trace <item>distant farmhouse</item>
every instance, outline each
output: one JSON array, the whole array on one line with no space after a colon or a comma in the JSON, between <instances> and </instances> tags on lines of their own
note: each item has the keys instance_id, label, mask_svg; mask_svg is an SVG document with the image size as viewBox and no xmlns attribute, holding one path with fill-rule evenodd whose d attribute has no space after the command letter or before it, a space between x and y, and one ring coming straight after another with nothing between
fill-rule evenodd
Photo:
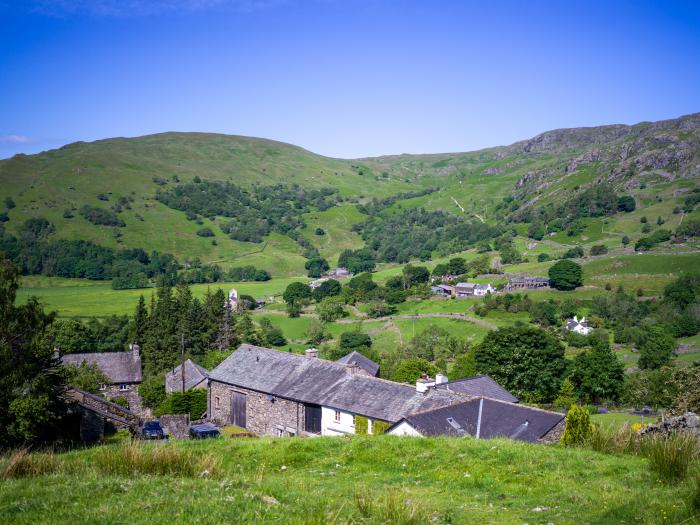
<instances>
[{"instance_id":1,"label":"distant farmhouse","mask_svg":"<svg viewBox=\"0 0 700 525\"><path fill-rule=\"evenodd\" d=\"M333 279L338 280L353 277L353 273L345 268L341 267L329 271L323 275L329 279Z\"/></svg>"},{"instance_id":2,"label":"distant farmhouse","mask_svg":"<svg viewBox=\"0 0 700 525\"><path fill-rule=\"evenodd\" d=\"M129 409L136 414L142 413L143 409L138 387L142 382L142 366L139 345L135 343L130 346L130 352L111 352L64 354L60 357L62 365L70 365L79 366L83 363L96 365L108 378L109 382L100 386L100 393L103 397L111 399L124 398L128 401Z\"/></svg>"},{"instance_id":3,"label":"distant farmhouse","mask_svg":"<svg viewBox=\"0 0 700 525\"><path fill-rule=\"evenodd\" d=\"M564 419L564 415L515 404L518 400L490 378L482 376L449 382L440 374L434 380L425 376L417 381L415 387L378 378L372 375L375 363L354 352L336 362L319 359L314 348L301 355L243 344L209 374L208 414L211 420L219 424L233 424L259 435L287 436L340 435L360 432L371 434L381 433L391 427L391 433L406 435L471 435L478 438L505 437L530 441L552 441L559 438ZM460 432L449 421L454 421L465 432ZM425 422L426 418L433 422L431 427Z\"/></svg>"},{"instance_id":4,"label":"distant farmhouse","mask_svg":"<svg viewBox=\"0 0 700 525\"><path fill-rule=\"evenodd\" d=\"M488 293L492 293L496 290L489 284L481 284L461 282L455 286L455 294L457 298L472 297L476 296L479 297L483 297Z\"/></svg>"},{"instance_id":5,"label":"distant farmhouse","mask_svg":"<svg viewBox=\"0 0 700 525\"><path fill-rule=\"evenodd\" d=\"M431 291L433 295L444 297L451 297L455 296L455 287L450 285L439 284L437 285L431 286Z\"/></svg>"},{"instance_id":6,"label":"distant farmhouse","mask_svg":"<svg viewBox=\"0 0 700 525\"><path fill-rule=\"evenodd\" d=\"M165 375L165 389L166 393L178 392L182 392L194 389L206 389L209 372L203 367L195 363L188 358L184 364L184 369L181 364L174 368Z\"/></svg>"},{"instance_id":7,"label":"distant farmhouse","mask_svg":"<svg viewBox=\"0 0 700 525\"><path fill-rule=\"evenodd\" d=\"M583 335L588 335L593 329L585 318L585 316L580 318L579 320L576 315L573 318L568 320L566 326L567 330Z\"/></svg>"},{"instance_id":8,"label":"distant farmhouse","mask_svg":"<svg viewBox=\"0 0 700 525\"><path fill-rule=\"evenodd\" d=\"M549 279L544 277L531 277L519 277L510 279L505 288L508 291L513 291L545 288L549 287Z\"/></svg>"}]
</instances>

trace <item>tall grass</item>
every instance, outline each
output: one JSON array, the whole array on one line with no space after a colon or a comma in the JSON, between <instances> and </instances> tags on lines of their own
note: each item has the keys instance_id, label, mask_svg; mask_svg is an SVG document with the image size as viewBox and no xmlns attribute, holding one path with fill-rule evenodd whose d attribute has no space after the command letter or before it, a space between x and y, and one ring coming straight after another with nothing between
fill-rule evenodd
<instances>
[{"instance_id":1,"label":"tall grass","mask_svg":"<svg viewBox=\"0 0 700 525\"><path fill-rule=\"evenodd\" d=\"M640 449L640 435L627 424L617 427L605 425L593 424L590 434L587 439L586 444L589 448L598 452L617 454L638 454Z\"/></svg>"},{"instance_id":2,"label":"tall grass","mask_svg":"<svg viewBox=\"0 0 700 525\"><path fill-rule=\"evenodd\" d=\"M368 492L355 494L355 500L356 506L363 518L379 523L389 523L397 525L416 525L430 522L430 515L408 498L406 494L393 491L379 496Z\"/></svg>"},{"instance_id":3,"label":"tall grass","mask_svg":"<svg viewBox=\"0 0 700 525\"><path fill-rule=\"evenodd\" d=\"M197 455L192 451L171 445L150 446L141 444L137 442L131 442L119 446L102 448L98 453L95 459L95 466L107 474L127 475L136 474L165 475L185 477L203 477L219 475L220 467L220 461L210 454L202 455Z\"/></svg>"},{"instance_id":4,"label":"tall grass","mask_svg":"<svg viewBox=\"0 0 700 525\"><path fill-rule=\"evenodd\" d=\"M31 453L25 448L12 452L4 463L1 472L0 478L6 480L40 476L56 472L58 468L58 463L52 453Z\"/></svg>"},{"instance_id":5,"label":"tall grass","mask_svg":"<svg viewBox=\"0 0 700 525\"><path fill-rule=\"evenodd\" d=\"M641 452L644 457L648 458L651 468L663 479L667 481L678 481L686 478L691 462L697 459L700 454L700 448L697 436L686 432L675 432L666 434L652 434L644 437L641 441Z\"/></svg>"}]
</instances>

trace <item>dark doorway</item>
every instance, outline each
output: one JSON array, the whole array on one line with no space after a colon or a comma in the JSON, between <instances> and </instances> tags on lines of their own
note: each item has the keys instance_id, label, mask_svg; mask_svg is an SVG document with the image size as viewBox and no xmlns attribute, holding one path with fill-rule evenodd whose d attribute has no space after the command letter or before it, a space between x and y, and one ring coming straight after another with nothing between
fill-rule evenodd
<instances>
[{"instance_id":1,"label":"dark doorway","mask_svg":"<svg viewBox=\"0 0 700 525\"><path fill-rule=\"evenodd\" d=\"M321 406L317 405L305 405L305 425L304 427L306 432L320 434L322 429L321 423L322 411Z\"/></svg>"},{"instance_id":2,"label":"dark doorway","mask_svg":"<svg viewBox=\"0 0 700 525\"><path fill-rule=\"evenodd\" d=\"M238 392L232 392L231 405L231 414L230 418L232 424L241 428L246 428L246 408L247 404L246 401L247 397L245 394Z\"/></svg>"}]
</instances>

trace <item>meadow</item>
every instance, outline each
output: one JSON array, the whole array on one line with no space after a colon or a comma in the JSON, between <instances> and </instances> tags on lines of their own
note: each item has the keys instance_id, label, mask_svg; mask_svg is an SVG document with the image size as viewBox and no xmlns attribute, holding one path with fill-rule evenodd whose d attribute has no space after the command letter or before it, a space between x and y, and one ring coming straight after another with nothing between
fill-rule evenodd
<instances>
[{"instance_id":1,"label":"meadow","mask_svg":"<svg viewBox=\"0 0 700 525\"><path fill-rule=\"evenodd\" d=\"M693 489L692 483L664 483L649 469L647 460L636 456L603 454L591 451L502 440L354 436L339 438L237 438L134 446L115 444L30 459L33 467L0 482L0 522L21 525L50 522L56 524L109 523L159 524L210 523L372 524L541 523L574 524L669 523L693 522L693 512L687 502ZM8 457L0 460L0 472L7 472Z\"/></svg>"}]
</instances>

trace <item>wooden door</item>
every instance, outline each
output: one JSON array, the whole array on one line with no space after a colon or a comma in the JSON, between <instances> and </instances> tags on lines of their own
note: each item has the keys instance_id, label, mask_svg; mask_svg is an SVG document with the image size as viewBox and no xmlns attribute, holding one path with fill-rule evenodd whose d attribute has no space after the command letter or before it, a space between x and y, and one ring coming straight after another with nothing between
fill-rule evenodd
<instances>
[{"instance_id":1,"label":"wooden door","mask_svg":"<svg viewBox=\"0 0 700 525\"><path fill-rule=\"evenodd\" d=\"M321 433L322 428L321 421L322 411L321 406L315 405L305 405L305 431L312 433Z\"/></svg>"},{"instance_id":2,"label":"wooden door","mask_svg":"<svg viewBox=\"0 0 700 525\"><path fill-rule=\"evenodd\" d=\"M246 407L247 405L246 400L247 396L245 394L238 392L232 392L231 405L231 415L230 419L232 424L241 428L246 428Z\"/></svg>"}]
</instances>

